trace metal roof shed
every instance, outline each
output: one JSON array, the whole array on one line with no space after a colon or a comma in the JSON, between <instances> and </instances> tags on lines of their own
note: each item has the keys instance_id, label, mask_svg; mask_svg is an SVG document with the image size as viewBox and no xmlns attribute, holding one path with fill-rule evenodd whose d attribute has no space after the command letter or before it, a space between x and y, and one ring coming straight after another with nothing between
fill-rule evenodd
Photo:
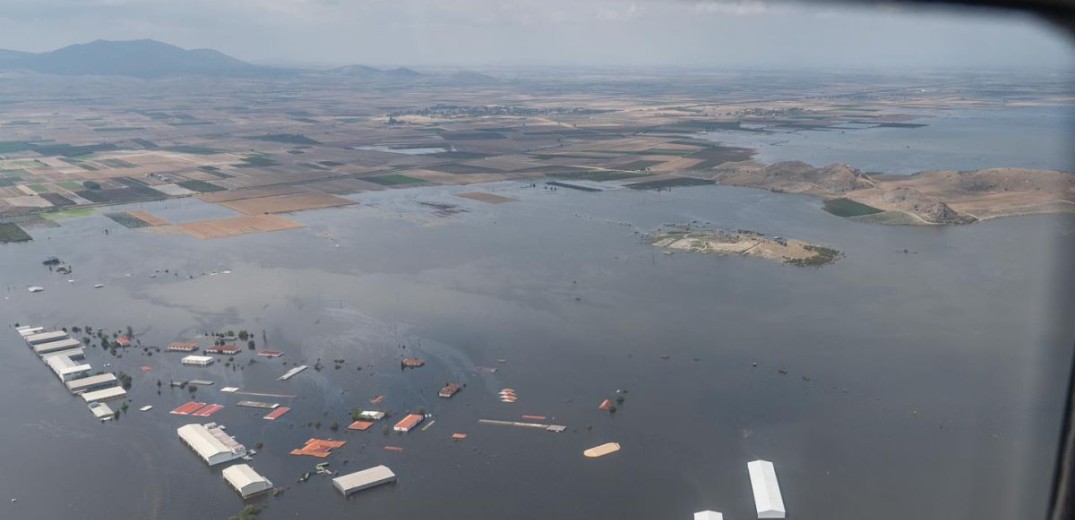
<instances>
[{"instance_id":1,"label":"metal roof shed","mask_svg":"<svg viewBox=\"0 0 1075 520\"><path fill-rule=\"evenodd\" d=\"M226 468L221 472L224 478L244 499L272 489L273 485L271 481L256 472L248 464L238 464Z\"/></svg>"},{"instance_id":2,"label":"metal roof shed","mask_svg":"<svg viewBox=\"0 0 1075 520\"><path fill-rule=\"evenodd\" d=\"M48 358L56 356L62 356L73 360L78 359L84 359L84 355L85 353L83 348L73 348L71 349L47 353L41 356L42 360L47 361Z\"/></svg>"},{"instance_id":3,"label":"metal roof shed","mask_svg":"<svg viewBox=\"0 0 1075 520\"><path fill-rule=\"evenodd\" d=\"M25 338L31 335L39 333L44 331L44 327L38 326L22 326L16 328L21 337Z\"/></svg>"},{"instance_id":4,"label":"metal roof shed","mask_svg":"<svg viewBox=\"0 0 1075 520\"><path fill-rule=\"evenodd\" d=\"M709 510L694 513L694 520L723 520L723 516L722 513L717 512Z\"/></svg>"},{"instance_id":5,"label":"metal roof shed","mask_svg":"<svg viewBox=\"0 0 1075 520\"><path fill-rule=\"evenodd\" d=\"M333 486L345 496L352 494L359 491L396 481L397 477L389 468L383 465L381 465L332 479Z\"/></svg>"},{"instance_id":6,"label":"metal roof shed","mask_svg":"<svg viewBox=\"0 0 1075 520\"><path fill-rule=\"evenodd\" d=\"M748 463L748 469L759 519L784 519L786 513L775 471L772 461L756 460Z\"/></svg>"},{"instance_id":7,"label":"metal roof shed","mask_svg":"<svg viewBox=\"0 0 1075 520\"><path fill-rule=\"evenodd\" d=\"M61 331L52 331L50 332L43 332L30 335L25 338L28 344L33 345L55 341L56 341L68 338L68 333Z\"/></svg>"},{"instance_id":8,"label":"metal roof shed","mask_svg":"<svg viewBox=\"0 0 1075 520\"><path fill-rule=\"evenodd\" d=\"M41 355L53 352L80 347L81 346L81 342L75 339L69 338L34 345L33 349L36 354Z\"/></svg>"}]
</instances>

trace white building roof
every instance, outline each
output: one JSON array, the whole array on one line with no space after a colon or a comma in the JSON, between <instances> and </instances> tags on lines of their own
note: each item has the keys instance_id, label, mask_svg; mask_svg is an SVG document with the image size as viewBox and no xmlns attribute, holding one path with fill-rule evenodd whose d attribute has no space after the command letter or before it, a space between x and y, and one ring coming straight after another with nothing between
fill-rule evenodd
<instances>
[{"instance_id":1,"label":"white building roof","mask_svg":"<svg viewBox=\"0 0 1075 520\"><path fill-rule=\"evenodd\" d=\"M213 364L213 362L217 360L211 356L184 356L180 361L181 363L188 364Z\"/></svg>"},{"instance_id":2,"label":"white building roof","mask_svg":"<svg viewBox=\"0 0 1075 520\"><path fill-rule=\"evenodd\" d=\"M775 471L772 461L756 460L748 463L748 469L759 519L784 519L786 513Z\"/></svg>"},{"instance_id":3,"label":"white building roof","mask_svg":"<svg viewBox=\"0 0 1075 520\"><path fill-rule=\"evenodd\" d=\"M87 402L105 401L113 399L125 397L127 392L120 386L116 386L81 394L81 397Z\"/></svg>"},{"instance_id":4,"label":"white building roof","mask_svg":"<svg viewBox=\"0 0 1075 520\"><path fill-rule=\"evenodd\" d=\"M62 331L52 331L50 332L43 332L30 335L24 339L30 344L33 345L55 341L67 338L68 334Z\"/></svg>"},{"instance_id":5,"label":"white building roof","mask_svg":"<svg viewBox=\"0 0 1075 520\"><path fill-rule=\"evenodd\" d=\"M177 429L177 433L210 466L238 458L246 454L246 449L233 438L227 435L223 430L218 427L211 428L206 425L196 424L187 424Z\"/></svg>"},{"instance_id":6,"label":"white building roof","mask_svg":"<svg viewBox=\"0 0 1075 520\"><path fill-rule=\"evenodd\" d=\"M383 484L395 481L397 476L387 467L383 465L380 465L360 471L335 478L332 481L334 486L342 493L346 495Z\"/></svg>"},{"instance_id":7,"label":"white building roof","mask_svg":"<svg viewBox=\"0 0 1075 520\"><path fill-rule=\"evenodd\" d=\"M53 370L56 375L65 381L69 380L71 375L89 371L93 368L87 364L81 364L76 362L65 356L53 356L45 360L49 367Z\"/></svg>"},{"instance_id":8,"label":"white building roof","mask_svg":"<svg viewBox=\"0 0 1075 520\"><path fill-rule=\"evenodd\" d=\"M36 354L40 355L61 350L65 350L81 346L80 341L70 338L54 341L41 343L34 345L33 349Z\"/></svg>"},{"instance_id":9,"label":"white building roof","mask_svg":"<svg viewBox=\"0 0 1075 520\"><path fill-rule=\"evenodd\" d=\"M273 485L268 479L254 471L248 464L238 464L225 468L222 472L223 476L244 498L267 490L271 489Z\"/></svg>"},{"instance_id":10,"label":"white building roof","mask_svg":"<svg viewBox=\"0 0 1075 520\"><path fill-rule=\"evenodd\" d=\"M723 520L723 516L722 513L717 512L709 510L694 513L694 520Z\"/></svg>"},{"instance_id":11,"label":"white building roof","mask_svg":"<svg viewBox=\"0 0 1075 520\"><path fill-rule=\"evenodd\" d=\"M108 383L117 383L118 381L115 375L111 373L106 373L73 380L66 382L66 386L70 391L75 392L90 387Z\"/></svg>"},{"instance_id":12,"label":"white building roof","mask_svg":"<svg viewBox=\"0 0 1075 520\"><path fill-rule=\"evenodd\" d=\"M46 353L41 356L42 360L46 360L51 357L57 356L61 356L66 357L73 360L77 358L83 358L85 353L83 348L73 348L71 349L58 351Z\"/></svg>"},{"instance_id":13,"label":"white building roof","mask_svg":"<svg viewBox=\"0 0 1075 520\"><path fill-rule=\"evenodd\" d=\"M23 326L15 328L23 338L25 338L31 335L39 333L43 331L45 327L35 326Z\"/></svg>"},{"instance_id":14,"label":"white building roof","mask_svg":"<svg viewBox=\"0 0 1075 520\"><path fill-rule=\"evenodd\" d=\"M88 406L96 418L103 421L113 419L115 415L114 411L104 403L92 403Z\"/></svg>"}]
</instances>

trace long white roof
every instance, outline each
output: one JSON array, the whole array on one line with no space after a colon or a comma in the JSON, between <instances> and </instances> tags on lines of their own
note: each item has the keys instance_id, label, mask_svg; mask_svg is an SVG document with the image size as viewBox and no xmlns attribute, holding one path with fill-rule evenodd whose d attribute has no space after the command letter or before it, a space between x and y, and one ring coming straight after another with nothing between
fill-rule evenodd
<instances>
[{"instance_id":1,"label":"long white roof","mask_svg":"<svg viewBox=\"0 0 1075 520\"><path fill-rule=\"evenodd\" d=\"M26 337L25 340L32 345L63 339L68 337L68 333L61 331L52 331L48 332L43 332L31 335Z\"/></svg>"},{"instance_id":2,"label":"long white roof","mask_svg":"<svg viewBox=\"0 0 1075 520\"><path fill-rule=\"evenodd\" d=\"M717 512L709 510L694 513L694 520L723 520L723 516L722 513Z\"/></svg>"},{"instance_id":3,"label":"long white roof","mask_svg":"<svg viewBox=\"0 0 1075 520\"><path fill-rule=\"evenodd\" d=\"M748 463L748 469L759 519L784 519L786 513L775 471L772 461L756 460Z\"/></svg>"},{"instance_id":4,"label":"long white roof","mask_svg":"<svg viewBox=\"0 0 1075 520\"><path fill-rule=\"evenodd\" d=\"M39 355L51 352L75 348L81 346L81 342L72 338L69 338L37 344L33 346L33 351Z\"/></svg>"},{"instance_id":5,"label":"long white roof","mask_svg":"<svg viewBox=\"0 0 1075 520\"><path fill-rule=\"evenodd\" d=\"M68 389L73 391L84 388L108 382L116 382L117 380L116 376L111 373L105 373L69 381L65 382Z\"/></svg>"},{"instance_id":6,"label":"long white roof","mask_svg":"<svg viewBox=\"0 0 1075 520\"><path fill-rule=\"evenodd\" d=\"M72 359L84 357L85 352L83 348L72 348L70 349L52 352L47 353L42 355L41 358L46 361L51 357L60 356L66 357Z\"/></svg>"},{"instance_id":7,"label":"long white roof","mask_svg":"<svg viewBox=\"0 0 1075 520\"><path fill-rule=\"evenodd\" d=\"M89 402L102 401L122 397L126 395L126 391L120 386L116 386L81 394L81 396L88 404Z\"/></svg>"}]
</instances>

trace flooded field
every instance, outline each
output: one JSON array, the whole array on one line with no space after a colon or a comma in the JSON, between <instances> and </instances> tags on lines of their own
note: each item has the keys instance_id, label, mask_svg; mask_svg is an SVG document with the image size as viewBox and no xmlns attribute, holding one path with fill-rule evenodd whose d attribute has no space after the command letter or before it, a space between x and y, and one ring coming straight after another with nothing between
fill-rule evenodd
<instances>
[{"instance_id":1,"label":"flooded field","mask_svg":"<svg viewBox=\"0 0 1075 520\"><path fill-rule=\"evenodd\" d=\"M1032 518L1044 515L1070 351L1056 325L1071 303L1053 300L1053 275L1073 261L1058 244L1075 233L1073 216L1018 217L956 227L884 227L855 223L821 211L821 200L720 186L591 193L501 182L480 189L515 201L500 205L458 196L476 187L427 187L347 196L360 204L287 215L303 228L211 240L125 228L101 214L63 219L60 227L32 229L33 242L0 246L0 346L7 355L0 365L0 451L3 518L226 518L242 509L243 500L176 437L176 427L199 420L166 413L191 399L190 390L168 387L172 378L213 380L196 391L197 400L226 406L211 418L248 447L261 446L250 465L286 492L253 501L266 508L259 518L688 518L695 510L716 509L735 519L754 516L746 462L759 458L774 461L789 514L797 518ZM87 363L132 375L130 410L114 423L98 423L18 338L13 323L132 330L144 346L195 340L208 347L207 331L249 330L258 348L284 352L278 359L255 356L245 345L232 366L181 367L181 354L87 348ZM749 257L661 253L643 238L670 222L694 222L796 238L840 250L844 257L821 268L799 268ZM322 460L343 474L384 463L398 475L399 483L343 498L321 474L296 482ZM113 211L145 211L174 223L224 216L219 207L192 198L109 208ZM289 455L312 437L347 441L326 459ZM525 414L568 427L563 433L479 423L480 419L526 421ZM353 408L385 410L392 416L364 431L347 431ZM432 415L408 434L385 431L384 427L413 412ZM292 410L271 422L264 409L236 407L239 400L273 401ZM41 262L54 255L73 266L71 275L52 274ZM589 459L583 451L613 441L621 450ZM449 381L466 386L450 400L436 396ZM623 395L614 415L597 409L600 402ZM402 370L400 360L414 355L426 361L420 368ZM312 367L283 382L277 378L299 363ZM221 393L224 386L277 397ZM499 398L510 387L515 403Z\"/></svg>"},{"instance_id":2,"label":"flooded field","mask_svg":"<svg viewBox=\"0 0 1075 520\"><path fill-rule=\"evenodd\" d=\"M1075 113L1068 107L1060 107L964 108L906 110L915 117L912 123L926 125L919 127L856 127L844 125L840 128L807 130L756 125L758 131L718 130L704 134L705 138L726 145L756 148L758 154L755 159L767 163L782 161L802 161L819 166L841 161L864 171L891 174L909 174L927 170L946 169L964 170L998 167L1011 167L1068 170L1072 160L1068 144L1070 133L1075 125Z\"/></svg>"}]
</instances>

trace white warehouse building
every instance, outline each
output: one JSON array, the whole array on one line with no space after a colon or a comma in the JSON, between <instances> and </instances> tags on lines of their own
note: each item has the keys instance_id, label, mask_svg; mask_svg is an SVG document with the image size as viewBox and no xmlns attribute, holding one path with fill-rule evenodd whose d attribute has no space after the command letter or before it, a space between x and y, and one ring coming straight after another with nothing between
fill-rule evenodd
<instances>
[{"instance_id":1,"label":"white warehouse building","mask_svg":"<svg viewBox=\"0 0 1075 520\"><path fill-rule=\"evenodd\" d=\"M187 424L177 429L177 434L187 444L210 466L219 464L240 458L246 455L246 448L213 422L205 425L197 424Z\"/></svg>"},{"instance_id":2,"label":"white warehouse building","mask_svg":"<svg viewBox=\"0 0 1075 520\"><path fill-rule=\"evenodd\" d=\"M759 519L784 519L786 512L773 463L765 460L756 460L748 463L748 470L753 490L757 513Z\"/></svg>"},{"instance_id":3,"label":"white warehouse building","mask_svg":"<svg viewBox=\"0 0 1075 520\"><path fill-rule=\"evenodd\" d=\"M273 489L273 485L271 481L256 472L248 464L238 464L225 468L222 472L224 479L244 498L259 494Z\"/></svg>"}]
</instances>

